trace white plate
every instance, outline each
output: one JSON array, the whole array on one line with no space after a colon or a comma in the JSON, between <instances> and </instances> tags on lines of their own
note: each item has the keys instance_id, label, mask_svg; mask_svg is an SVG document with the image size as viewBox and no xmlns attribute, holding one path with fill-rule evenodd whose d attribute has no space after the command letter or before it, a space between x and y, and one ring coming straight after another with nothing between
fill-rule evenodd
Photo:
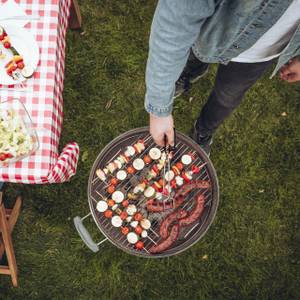
<instances>
[{"instance_id":1,"label":"white plate","mask_svg":"<svg viewBox=\"0 0 300 300\"><path fill-rule=\"evenodd\" d=\"M37 67L39 60L39 48L37 43L33 35L29 31L24 28L18 26L12 25L6 24L8 25L1 25L5 30L9 36L11 45L16 49L23 58L25 66L31 66L35 71ZM5 49L1 42L0 44L0 48L6 55L5 59L0 59L0 84L5 85L14 85L26 80L27 79L22 77L18 80L15 80L8 76L5 69L5 66L13 56L9 49Z\"/></svg>"}]
</instances>

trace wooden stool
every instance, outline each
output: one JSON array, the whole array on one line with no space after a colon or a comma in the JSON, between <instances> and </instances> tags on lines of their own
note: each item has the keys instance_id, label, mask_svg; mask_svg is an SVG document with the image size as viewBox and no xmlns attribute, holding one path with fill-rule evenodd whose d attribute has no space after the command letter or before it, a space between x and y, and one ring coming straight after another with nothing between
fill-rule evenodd
<instances>
[{"instance_id":1,"label":"wooden stool","mask_svg":"<svg viewBox=\"0 0 300 300\"><path fill-rule=\"evenodd\" d=\"M82 19L79 6L77 0L72 0L71 5L70 13L69 26L70 29L81 29L82 23Z\"/></svg>"},{"instance_id":2,"label":"wooden stool","mask_svg":"<svg viewBox=\"0 0 300 300\"><path fill-rule=\"evenodd\" d=\"M17 287L18 284L17 279L17 273L18 273L15 255L14 252L11 235L19 215L22 201L20 195L16 200L14 207L11 209L5 209L3 202L2 196L2 192L0 192L0 234L1 232L0 239L0 261L5 251L7 257L8 265L6 266L0 266L0 274L10 275L12 280L13 286Z\"/></svg>"}]
</instances>

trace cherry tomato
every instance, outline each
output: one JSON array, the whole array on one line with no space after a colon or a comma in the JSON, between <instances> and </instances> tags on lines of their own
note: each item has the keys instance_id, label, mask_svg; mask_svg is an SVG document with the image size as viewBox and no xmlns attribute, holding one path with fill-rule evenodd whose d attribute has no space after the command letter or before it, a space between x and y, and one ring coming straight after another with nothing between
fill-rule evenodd
<instances>
[{"instance_id":1,"label":"cherry tomato","mask_svg":"<svg viewBox=\"0 0 300 300\"><path fill-rule=\"evenodd\" d=\"M111 185L109 187L108 185L107 191L110 195L111 194L115 192L115 186Z\"/></svg>"},{"instance_id":2,"label":"cherry tomato","mask_svg":"<svg viewBox=\"0 0 300 300\"><path fill-rule=\"evenodd\" d=\"M134 216L134 220L139 221L141 221L143 219L143 215L142 214L138 212L138 214L137 212Z\"/></svg>"},{"instance_id":3,"label":"cherry tomato","mask_svg":"<svg viewBox=\"0 0 300 300\"><path fill-rule=\"evenodd\" d=\"M111 199L110 198L107 202L108 206L112 206L111 207L115 205L115 201Z\"/></svg>"},{"instance_id":4,"label":"cherry tomato","mask_svg":"<svg viewBox=\"0 0 300 300\"><path fill-rule=\"evenodd\" d=\"M129 228L127 227L122 227L121 232L123 233L121 234L127 235L129 232Z\"/></svg>"},{"instance_id":5,"label":"cherry tomato","mask_svg":"<svg viewBox=\"0 0 300 300\"><path fill-rule=\"evenodd\" d=\"M178 188L177 187L176 180L173 179L170 183L171 187L174 189Z\"/></svg>"},{"instance_id":6,"label":"cherry tomato","mask_svg":"<svg viewBox=\"0 0 300 300\"><path fill-rule=\"evenodd\" d=\"M17 62L17 67L22 70L25 66L23 62L19 62L18 64Z\"/></svg>"},{"instance_id":7,"label":"cherry tomato","mask_svg":"<svg viewBox=\"0 0 300 300\"><path fill-rule=\"evenodd\" d=\"M138 241L135 245L136 249L141 250L144 248L144 243L142 241Z\"/></svg>"},{"instance_id":8,"label":"cherry tomato","mask_svg":"<svg viewBox=\"0 0 300 300\"><path fill-rule=\"evenodd\" d=\"M112 179L111 177L110 184L115 186L119 183L118 182L117 178L113 177Z\"/></svg>"},{"instance_id":9,"label":"cherry tomato","mask_svg":"<svg viewBox=\"0 0 300 300\"><path fill-rule=\"evenodd\" d=\"M10 153L6 153L6 158L12 158L14 156Z\"/></svg>"},{"instance_id":10,"label":"cherry tomato","mask_svg":"<svg viewBox=\"0 0 300 300\"><path fill-rule=\"evenodd\" d=\"M0 40L1 42L4 38L5 37L3 33L1 36L0 34Z\"/></svg>"},{"instance_id":11,"label":"cherry tomato","mask_svg":"<svg viewBox=\"0 0 300 300\"><path fill-rule=\"evenodd\" d=\"M111 210L107 210L104 212L104 216L107 218L111 218L113 216L113 212Z\"/></svg>"},{"instance_id":12,"label":"cherry tomato","mask_svg":"<svg viewBox=\"0 0 300 300\"><path fill-rule=\"evenodd\" d=\"M128 207L129 203L129 201L127 200L123 200L122 203L123 208L124 207Z\"/></svg>"},{"instance_id":13,"label":"cherry tomato","mask_svg":"<svg viewBox=\"0 0 300 300\"><path fill-rule=\"evenodd\" d=\"M130 174L134 174L135 173L135 169L131 166L130 165L127 169L127 172Z\"/></svg>"},{"instance_id":14,"label":"cherry tomato","mask_svg":"<svg viewBox=\"0 0 300 300\"><path fill-rule=\"evenodd\" d=\"M11 45L10 42L5 42L4 45L5 48L8 49L12 46Z\"/></svg>"},{"instance_id":15,"label":"cherry tomato","mask_svg":"<svg viewBox=\"0 0 300 300\"><path fill-rule=\"evenodd\" d=\"M183 165L181 162L177 162L176 165L176 167L180 170L182 170L184 166Z\"/></svg>"},{"instance_id":16,"label":"cherry tomato","mask_svg":"<svg viewBox=\"0 0 300 300\"><path fill-rule=\"evenodd\" d=\"M120 218L123 220L125 220L127 218L128 214L126 211L122 211L120 214Z\"/></svg>"},{"instance_id":17,"label":"cherry tomato","mask_svg":"<svg viewBox=\"0 0 300 300\"><path fill-rule=\"evenodd\" d=\"M2 153L0 153L0 161L4 161L6 158L6 154Z\"/></svg>"},{"instance_id":18,"label":"cherry tomato","mask_svg":"<svg viewBox=\"0 0 300 300\"><path fill-rule=\"evenodd\" d=\"M145 155L143 159L145 163L146 164L150 164L151 162L151 157L149 155Z\"/></svg>"},{"instance_id":19,"label":"cherry tomato","mask_svg":"<svg viewBox=\"0 0 300 300\"><path fill-rule=\"evenodd\" d=\"M194 165L193 165L191 169L194 174L196 174L200 172L200 168Z\"/></svg>"},{"instance_id":20,"label":"cherry tomato","mask_svg":"<svg viewBox=\"0 0 300 300\"><path fill-rule=\"evenodd\" d=\"M138 225L138 226L135 227L135 233L139 235L142 233L143 229L142 227Z\"/></svg>"}]
</instances>

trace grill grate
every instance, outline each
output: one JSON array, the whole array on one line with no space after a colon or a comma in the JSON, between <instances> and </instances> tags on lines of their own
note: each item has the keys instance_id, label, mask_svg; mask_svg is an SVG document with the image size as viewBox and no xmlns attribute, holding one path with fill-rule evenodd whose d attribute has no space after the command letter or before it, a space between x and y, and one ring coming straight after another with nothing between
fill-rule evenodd
<instances>
[{"instance_id":1,"label":"grill grate","mask_svg":"<svg viewBox=\"0 0 300 300\"><path fill-rule=\"evenodd\" d=\"M112 226L110 220L96 210L97 202L103 198L110 197L106 191L107 184L103 182L96 176L95 172L98 168L102 168L109 162L115 159L128 145L132 145L140 139L144 140L146 144L146 149L141 153L132 159L129 164L138 157L142 158L152 147L156 146L152 138L149 134L148 128L139 128L128 132L118 137L105 147L96 160L91 172L88 191L90 208L95 221L102 233L114 244L125 251L139 256L154 257L162 257L172 255L182 251L189 247L203 236L211 223L215 215L218 203L218 184L216 174L211 162L198 145L194 143L191 139L177 132L177 144L171 164L172 165L179 161L182 155L188 153L195 153L194 165L199 166L205 164L200 173L195 175L192 179L210 181L212 187L208 189L193 189L186 198L185 203L181 206L188 211L192 210L194 205L196 196L201 193L205 195L205 208L199 222L186 227L181 228L180 235L175 244L169 249L163 253L159 254L150 254L148 251L153 244L160 242L159 230L161 218L173 210L169 210L161 214L154 213L147 216L152 222L151 230L148 231L148 238L143 239L144 245L144 250L140 251L135 249L133 245L128 242L126 237L121 233L120 229ZM135 185L140 182L144 170L137 172L119 184L116 188L126 193ZM139 211L146 206L146 198L135 203ZM191 165L184 169L190 171ZM152 162L149 166L150 169L155 162ZM124 166L126 168L128 164Z\"/></svg>"}]
</instances>

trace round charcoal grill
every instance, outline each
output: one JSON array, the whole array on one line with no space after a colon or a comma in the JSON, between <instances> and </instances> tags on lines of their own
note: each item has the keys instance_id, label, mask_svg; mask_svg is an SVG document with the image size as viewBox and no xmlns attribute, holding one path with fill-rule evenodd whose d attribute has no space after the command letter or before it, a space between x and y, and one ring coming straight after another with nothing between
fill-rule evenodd
<instances>
[{"instance_id":1,"label":"round charcoal grill","mask_svg":"<svg viewBox=\"0 0 300 300\"><path fill-rule=\"evenodd\" d=\"M159 230L161 220L172 211L172 209L162 213L148 213L145 208L146 200L136 202L132 201L137 207L138 211L140 211L151 220L151 230L148 231L148 238L143 238L144 246L144 250L139 250L135 249L134 245L130 244L127 239L121 232L120 228L112 227L110 219L106 218L103 213L98 212L96 208L97 202L105 198L109 198L107 191L107 184L99 179L96 175L96 170L104 168L108 163L112 161L125 150L127 146L133 145L139 140L144 140L147 148L141 153L135 156L124 168L132 163L133 160L139 157L142 158L153 147L157 147L149 133L149 127L144 127L131 130L119 136L109 143L101 152L94 163L90 175L88 185L88 200L90 209L90 213L83 218L75 217L74 222L76 228L84 242L92 251L97 252L100 244L107 240L119 248L127 253L143 257L166 257L180 253L190 247L202 238L213 221L216 213L219 201L219 187L216 173L211 161L202 149L190 138L176 131L176 143L173 157L171 161L171 165L179 161L183 154L194 153L195 159L192 164L198 166L205 164L200 173L194 175L193 180L204 180L210 182L210 188L206 189L195 189L190 192L181 206L185 210L190 211L194 208L196 196L202 193L205 197L205 206L200 219L188 226L180 228L179 236L175 243L167 250L158 254L151 254L148 250L153 245L160 242ZM143 179L145 174L145 169L132 175L117 185L116 190L120 190L125 194ZM86 229L83 224L83 220L90 216L92 215L95 222L102 233L106 238L99 242L95 243ZM112 178L108 177L107 181Z\"/></svg>"}]
</instances>

